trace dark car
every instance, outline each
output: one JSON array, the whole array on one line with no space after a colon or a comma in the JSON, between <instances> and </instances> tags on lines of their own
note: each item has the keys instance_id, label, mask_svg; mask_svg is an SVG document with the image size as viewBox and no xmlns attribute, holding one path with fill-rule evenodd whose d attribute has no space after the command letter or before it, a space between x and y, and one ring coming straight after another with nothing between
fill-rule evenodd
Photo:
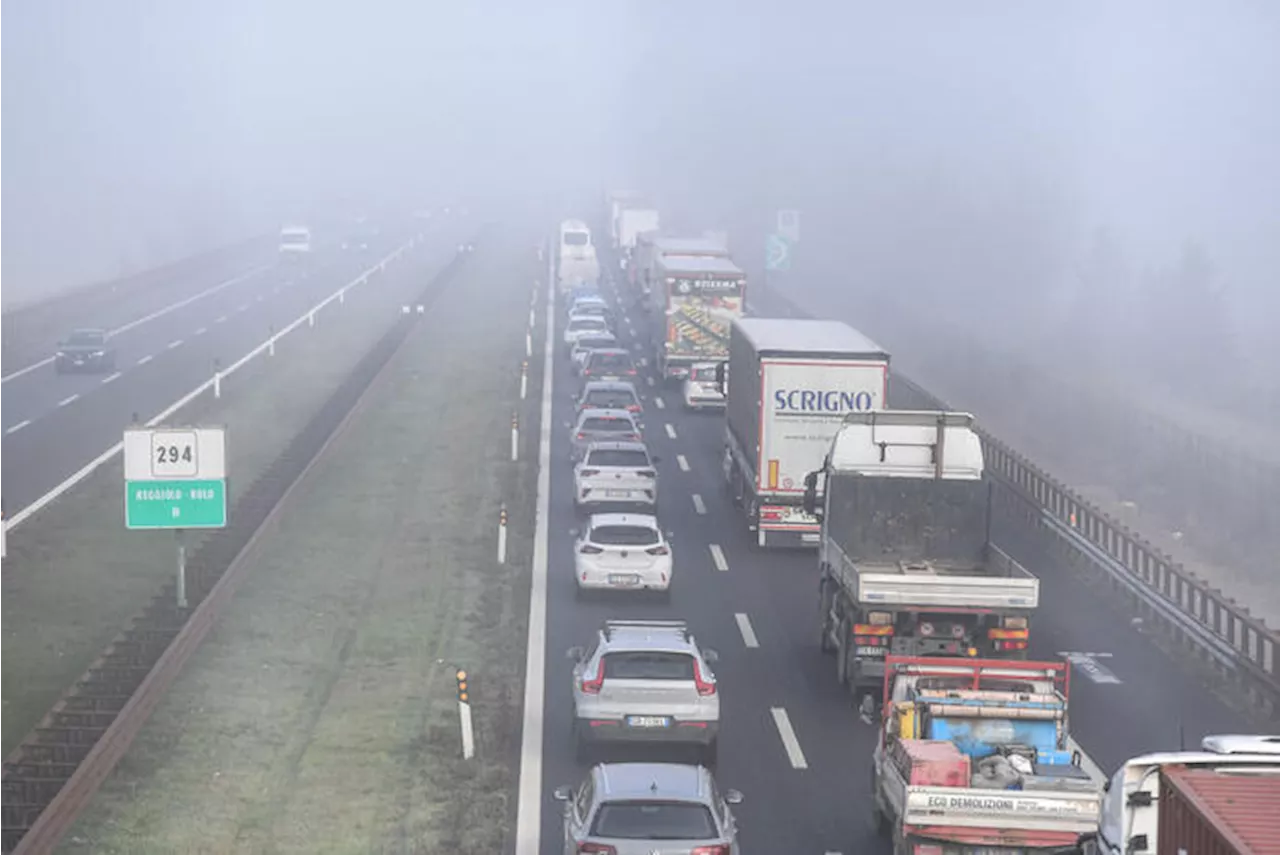
<instances>
[{"instance_id":1,"label":"dark car","mask_svg":"<svg viewBox=\"0 0 1280 855\"><path fill-rule=\"evenodd\" d=\"M603 348L591 350L587 355L579 375L586 380L604 380L631 381L637 376L637 368L629 351L622 348Z\"/></svg>"},{"instance_id":2,"label":"dark car","mask_svg":"<svg viewBox=\"0 0 1280 855\"><path fill-rule=\"evenodd\" d=\"M69 337L59 343L55 358L55 369L58 374L77 371L90 372L113 371L116 366L116 352L107 342L107 332L99 329L81 329L73 331Z\"/></svg>"}]
</instances>

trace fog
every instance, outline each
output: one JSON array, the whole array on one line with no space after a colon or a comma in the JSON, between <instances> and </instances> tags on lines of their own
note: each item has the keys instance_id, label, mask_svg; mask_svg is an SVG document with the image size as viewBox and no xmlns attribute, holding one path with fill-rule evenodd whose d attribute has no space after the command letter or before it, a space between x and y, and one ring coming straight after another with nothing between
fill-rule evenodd
<instances>
[{"instance_id":1,"label":"fog","mask_svg":"<svg viewBox=\"0 0 1280 855\"><path fill-rule=\"evenodd\" d=\"M467 198L492 211L515 207L595 215L604 189L619 186L651 192L673 224L730 229L743 261L757 266L769 214L780 205L801 208L804 232L795 275L830 280L835 291L882 291L905 305L930 304L934 318L1020 341L1122 354L1133 371L1180 384L1207 359L1239 358L1250 366L1239 397L1261 394L1280 353L1270 326L1279 315L1280 249L1280 6L1270 2L869 3L359 3L238 0L210 3L31 1L6 4L3 34L4 203L3 266L6 305L16 298L145 266L277 227L282 220L380 205L409 207ZM1174 353L1156 339L1191 339L1195 357L1169 372Z\"/></svg>"}]
</instances>

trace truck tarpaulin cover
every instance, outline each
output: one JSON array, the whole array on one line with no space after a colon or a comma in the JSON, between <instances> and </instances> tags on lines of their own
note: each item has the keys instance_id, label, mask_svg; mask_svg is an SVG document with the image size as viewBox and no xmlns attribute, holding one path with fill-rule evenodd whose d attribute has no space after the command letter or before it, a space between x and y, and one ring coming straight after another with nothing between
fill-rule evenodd
<instances>
[{"instance_id":1,"label":"truck tarpaulin cover","mask_svg":"<svg viewBox=\"0 0 1280 855\"><path fill-rule=\"evenodd\" d=\"M905 478L873 478L837 473L830 478L826 488L830 503L827 517L840 523L830 528L849 559L856 563L914 562L931 561L939 565L977 566L987 561L987 510L991 486L988 482Z\"/></svg>"}]
</instances>

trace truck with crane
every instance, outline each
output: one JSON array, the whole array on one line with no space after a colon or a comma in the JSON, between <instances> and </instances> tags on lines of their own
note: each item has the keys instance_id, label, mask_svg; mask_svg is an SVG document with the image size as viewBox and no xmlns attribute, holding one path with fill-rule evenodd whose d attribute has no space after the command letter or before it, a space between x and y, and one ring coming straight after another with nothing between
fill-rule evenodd
<instances>
[{"instance_id":1,"label":"truck with crane","mask_svg":"<svg viewBox=\"0 0 1280 855\"><path fill-rule=\"evenodd\" d=\"M1005 855L1060 855L1078 851L1080 841L1097 832L1102 802L1101 785L1083 768L1080 755L1068 748L1068 708L1070 667L1069 663L926 657L889 657L885 660L880 735L873 753L871 813L876 829L892 838L895 855L930 853L999 853Z\"/></svg>"},{"instance_id":2,"label":"truck with crane","mask_svg":"<svg viewBox=\"0 0 1280 855\"><path fill-rule=\"evenodd\" d=\"M836 433L821 469L805 476L805 508L821 516L819 607L819 635L822 652L835 654L837 679L866 704L883 677L887 655L974 657L1024 659L1029 645L1031 616L1039 604L1039 580L991 541L994 486L984 475L983 449L970 413L884 410L849 413Z\"/></svg>"}]
</instances>

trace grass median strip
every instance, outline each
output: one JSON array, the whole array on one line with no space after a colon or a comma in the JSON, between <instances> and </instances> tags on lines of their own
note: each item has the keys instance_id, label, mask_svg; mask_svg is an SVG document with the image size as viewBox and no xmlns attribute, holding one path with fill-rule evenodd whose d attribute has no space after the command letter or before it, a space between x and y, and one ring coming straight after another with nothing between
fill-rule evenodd
<instances>
[{"instance_id":1,"label":"grass median strip","mask_svg":"<svg viewBox=\"0 0 1280 855\"><path fill-rule=\"evenodd\" d=\"M532 260L527 239L482 252L428 312L343 433L299 488L251 557L253 568L225 616L65 842L63 852L501 852L511 816L521 688L522 647L534 464L509 462L510 415L517 397ZM476 725L476 758L462 761L454 680L456 667L467 669ZM512 512L507 565L495 563L496 521L503 501Z\"/></svg>"},{"instance_id":2,"label":"grass median strip","mask_svg":"<svg viewBox=\"0 0 1280 855\"><path fill-rule=\"evenodd\" d=\"M7 754L99 653L172 575L176 548L172 535L126 531L123 520L123 476L118 459L9 535L5 572L0 580L3 591L3 751ZM421 291L422 279L440 269L452 254L452 243L438 238L401 265L353 291L343 306L329 307L312 330L304 327L281 341L275 356L259 358L225 381L221 400L206 394L179 415L184 422L227 426L231 501L282 451L359 359L394 321L404 296Z\"/></svg>"}]
</instances>

